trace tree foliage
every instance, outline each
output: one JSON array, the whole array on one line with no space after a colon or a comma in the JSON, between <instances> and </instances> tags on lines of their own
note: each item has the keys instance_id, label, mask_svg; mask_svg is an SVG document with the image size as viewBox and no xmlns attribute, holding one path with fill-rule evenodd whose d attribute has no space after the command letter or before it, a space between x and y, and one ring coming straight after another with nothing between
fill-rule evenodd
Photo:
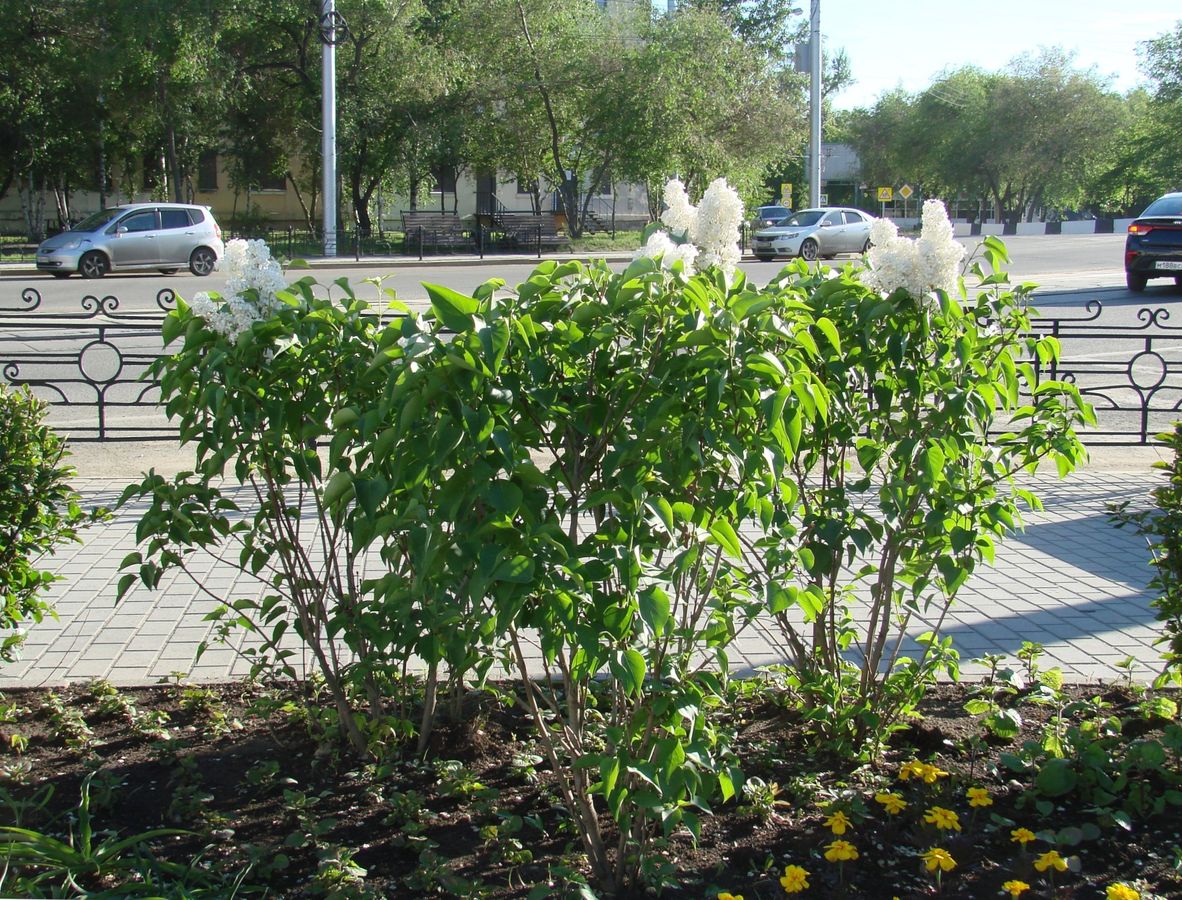
<instances>
[{"instance_id":1,"label":"tree foliage","mask_svg":"<svg viewBox=\"0 0 1182 900\"><path fill-rule=\"evenodd\" d=\"M24 390L13 391L0 387L0 639L0 659L11 661L24 637L24 628L52 613L52 607L42 595L57 577L37 564L40 557L52 553L58 545L77 540L78 531L103 513L86 514L79 506L79 496L67 484L74 471L64 463L66 455L64 440L44 424L45 405Z\"/></svg>"},{"instance_id":2,"label":"tree foliage","mask_svg":"<svg viewBox=\"0 0 1182 900\"><path fill-rule=\"evenodd\" d=\"M349 35L337 48L338 158L344 191L365 229L374 192L385 183L416 200L424 183L465 170L501 172L558 192L572 227L577 232L590 197L611 180L663 178L675 171L704 181L725 172L738 182L751 181L769 161L790 150L800 126L801 81L789 74L772 41L795 22L790 5L779 0L759 4L705 3L656 17L642 4L610 4L605 11L589 0L339 0ZM110 194L127 196L146 188L162 199L191 200L199 158L208 149L221 153L235 192L247 198L234 214L250 216L250 193L265 179L282 177L295 187L310 226L315 222L319 191L321 42L314 0L261 0L251 3L78 0L64 5L0 2L0 45L12 75L0 85L0 191L18 184L27 198L57 191L59 220L70 219L69 193L97 185L100 159L111 177ZM30 231L43 216L30 209Z\"/></svg>"},{"instance_id":3,"label":"tree foliage","mask_svg":"<svg viewBox=\"0 0 1182 900\"><path fill-rule=\"evenodd\" d=\"M1093 163L1105 156L1122 120L1122 102L1093 70L1073 69L1070 57L1052 49L1032 58L1020 58L998 73L967 67L944 74L922 93L889 92L850 128L868 179L887 185L903 181L918 185L927 195L985 197L1010 224L1046 206L1077 205Z\"/></svg>"}]
</instances>

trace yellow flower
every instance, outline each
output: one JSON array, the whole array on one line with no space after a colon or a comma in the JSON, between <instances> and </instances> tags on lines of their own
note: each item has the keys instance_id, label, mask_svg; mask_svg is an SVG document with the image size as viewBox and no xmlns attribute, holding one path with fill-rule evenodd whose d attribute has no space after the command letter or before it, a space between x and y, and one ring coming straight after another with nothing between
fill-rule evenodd
<instances>
[{"instance_id":1,"label":"yellow flower","mask_svg":"<svg viewBox=\"0 0 1182 900\"><path fill-rule=\"evenodd\" d=\"M986 789L978 787L968 788L967 795L970 807L987 807L993 805L993 800Z\"/></svg>"},{"instance_id":2,"label":"yellow flower","mask_svg":"<svg viewBox=\"0 0 1182 900\"><path fill-rule=\"evenodd\" d=\"M1067 863L1056 850L1051 850L1044 853L1037 858L1034 863L1035 869L1040 872L1045 872L1052 867L1056 870L1062 872L1067 870Z\"/></svg>"},{"instance_id":3,"label":"yellow flower","mask_svg":"<svg viewBox=\"0 0 1182 900\"><path fill-rule=\"evenodd\" d=\"M1025 848L1026 844L1035 840L1035 834L1026 828L1019 828L1011 831L1011 841L1020 843Z\"/></svg>"},{"instance_id":4,"label":"yellow flower","mask_svg":"<svg viewBox=\"0 0 1182 900\"><path fill-rule=\"evenodd\" d=\"M1003 890L1009 893L1012 900L1017 900L1022 893L1030 889L1030 885L1023 881L1015 879L1004 882L1002 886Z\"/></svg>"},{"instance_id":5,"label":"yellow flower","mask_svg":"<svg viewBox=\"0 0 1182 900\"><path fill-rule=\"evenodd\" d=\"M900 780L905 781L913 779L921 780L928 784L934 783L940 778L950 774L934 765L921 762L917 760L911 760L901 766L899 774Z\"/></svg>"},{"instance_id":6,"label":"yellow flower","mask_svg":"<svg viewBox=\"0 0 1182 900\"><path fill-rule=\"evenodd\" d=\"M884 807L887 813L894 815L900 813L907 805L900 794L891 792L877 793L874 799Z\"/></svg>"},{"instance_id":7,"label":"yellow flower","mask_svg":"<svg viewBox=\"0 0 1182 900\"><path fill-rule=\"evenodd\" d=\"M717 894L717 900L744 900L743 895L733 895L728 892L721 892Z\"/></svg>"},{"instance_id":8,"label":"yellow flower","mask_svg":"<svg viewBox=\"0 0 1182 900\"><path fill-rule=\"evenodd\" d=\"M857 849L850 843L844 840L836 840L828 844L824 855L826 860L830 862L839 862L849 860L857 860L859 856Z\"/></svg>"},{"instance_id":9,"label":"yellow flower","mask_svg":"<svg viewBox=\"0 0 1182 900\"><path fill-rule=\"evenodd\" d=\"M830 828L833 834L837 836L844 835L846 831L852 824L849 819L843 811L838 811L828 816L824 821L824 825Z\"/></svg>"},{"instance_id":10,"label":"yellow flower","mask_svg":"<svg viewBox=\"0 0 1182 900\"><path fill-rule=\"evenodd\" d=\"M901 766L898 777L902 781L907 781L913 778L922 779L926 765L918 760L910 760Z\"/></svg>"},{"instance_id":11,"label":"yellow flower","mask_svg":"<svg viewBox=\"0 0 1182 900\"><path fill-rule=\"evenodd\" d=\"M785 867L784 874L780 879L780 883L786 894L798 893L809 888L809 883L807 879L809 874L807 870L802 867L795 865L790 865Z\"/></svg>"},{"instance_id":12,"label":"yellow flower","mask_svg":"<svg viewBox=\"0 0 1182 900\"><path fill-rule=\"evenodd\" d=\"M945 872L951 871L956 865L954 858L945 850L941 848L933 848L921 855L929 872L935 872L939 869Z\"/></svg>"},{"instance_id":13,"label":"yellow flower","mask_svg":"<svg viewBox=\"0 0 1182 900\"><path fill-rule=\"evenodd\" d=\"M924 813L924 821L935 826L937 829L961 831L961 827L957 813L942 807L937 806L933 806Z\"/></svg>"},{"instance_id":14,"label":"yellow flower","mask_svg":"<svg viewBox=\"0 0 1182 900\"><path fill-rule=\"evenodd\" d=\"M926 765L922 776L925 783L932 784L942 777L946 777L950 774L934 765Z\"/></svg>"},{"instance_id":15,"label":"yellow flower","mask_svg":"<svg viewBox=\"0 0 1182 900\"><path fill-rule=\"evenodd\" d=\"M1106 887L1106 900L1141 900L1141 896L1140 892L1129 886L1123 883L1114 883Z\"/></svg>"}]
</instances>

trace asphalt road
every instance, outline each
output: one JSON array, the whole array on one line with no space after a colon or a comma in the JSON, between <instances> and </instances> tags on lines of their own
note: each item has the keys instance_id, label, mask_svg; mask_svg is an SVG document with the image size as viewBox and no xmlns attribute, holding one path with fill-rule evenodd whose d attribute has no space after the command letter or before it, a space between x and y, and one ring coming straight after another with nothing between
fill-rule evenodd
<instances>
[{"instance_id":1,"label":"asphalt road","mask_svg":"<svg viewBox=\"0 0 1182 900\"><path fill-rule=\"evenodd\" d=\"M1075 235L1067 236L1018 236L1005 239L1012 259L1010 270L1013 281L1030 281L1039 284L1040 308L1081 305L1103 288L1105 303L1144 305L1182 294L1169 280L1154 281L1143 295L1133 295L1125 290L1122 263L1123 235ZM335 266L320 264L310 271L288 270L293 278L306 273L326 287L341 277L348 278L361 298L377 299L378 288L360 283L367 278L380 278L400 299L418 308L426 303L422 282L436 282L467 293L491 277L500 277L512 286L526 279L537 262L491 258L481 261L458 261L443 257L432 260L380 260ZM167 286L188 299L200 291L221 291L226 279L221 272L202 279L186 272L168 276L153 272L109 275L100 280L85 281L77 277L61 280L41 275L7 276L0 269L0 312L20 308L20 293L30 287L41 295L41 311L58 313L77 312L83 296L117 297L122 311L153 311L158 292ZM745 272L758 283L766 283L782 268L783 261L764 263L748 258L741 264ZM976 248L979 238L964 240L970 251ZM841 257L831 265L842 265Z\"/></svg>"},{"instance_id":2,"label":"asphalt road","mask_svg":"<svg viewBox=\"0 0 1182 900\"><path fill-rule=\"evenodd\" d=\"M56 387L39 389L56 404L49 421L58 428L94 430L94 407L59 405L92 403L99 392L111 406L108 423L155 430L164 425L163 414L136 379L147 359L159 353L160 337L154 326L137 332L108 328L106 340L118 345L118 354L91 326L69 321L99 301L109 310L117 298L119 314L157 311L156 295L166 287L189 299L199 291L223 290L226 277L219 272L202 279L186 273L166 276L156 273L110 275L100 280L58 279L40 275L6 276L0 268L0 360L7 381L15 371L19 379L49 378ZM1164 403L1166 419L1149 423L1150 433L1163 429L1182 404L1182 329L1166 321L1182 290L1170 280L1155 281L1144 293L1134 294L1125 289L1122 263L1123 235L1015 236L1005 240L1012 259L1011 281L1036 283L1035 307L1044 315L1086 320L1090 301L1101 300L1104 314L1084 339L1064 344L1064 358L1086 358L1095 367L1079 380L1105 388L1105 394L1091 400L1100 409L1110 394L1119 406L1136 405L1147 390L1156 394L1154 409ZM427 261L388 259L336 266L318 264L308 273L327 291L341 292L332 282L347 277L362 298L377 300L378 287L362 283L365 278L379 278L413 308L427 305L422 282L436 282L466 293L493 276L513 285L527 279L537 260L493 258L482 261L445 258ZM64 317L36 329L3 327L4 313L20 309L40 297L39 314ZM785 263L762 263L748 258L742 267L756 283L767 283ZM1158 327L1174 332L1147 345L1143 330L1148 308ZM1137 429L1136 414L1109 412L1105 418L1121 420L1118 430ZM973 249L980 241L965 241ZM288 270L293 279L302 273Z\"/></svg>"}]
</instances>

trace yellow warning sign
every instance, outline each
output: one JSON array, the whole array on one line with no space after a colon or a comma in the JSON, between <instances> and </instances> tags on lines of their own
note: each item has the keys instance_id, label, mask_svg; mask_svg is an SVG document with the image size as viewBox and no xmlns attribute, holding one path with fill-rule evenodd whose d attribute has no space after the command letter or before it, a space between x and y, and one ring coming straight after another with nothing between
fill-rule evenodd
<instances>
[{"instance_id":1,"label":"yellow warning sign","mask_svg":"<svg viewBox=\"0 0 1182 900\"><path fill-rule=\"evenodd\" d=\"M886 186L886 187L877 187L877 200L880 202L891 202L893 199L893 191L892 187Z\"/></svg>"}]
</instances>

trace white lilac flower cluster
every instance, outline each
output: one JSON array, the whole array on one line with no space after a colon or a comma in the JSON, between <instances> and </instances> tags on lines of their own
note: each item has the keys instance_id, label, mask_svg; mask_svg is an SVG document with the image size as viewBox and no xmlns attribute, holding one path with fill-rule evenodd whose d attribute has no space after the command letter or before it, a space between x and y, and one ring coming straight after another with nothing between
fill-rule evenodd
<instances>
[{"instance_id":1,"label":"white lilac flower cluster","mask_svg":"<svg viewBox=\"0 0 1182 900\"><path fill-rule=\"evenodd\" d=\"M898 289L904 289L914 297L922 297L933 291L955 292L966 247L954 239L952 225L940 200L926 200L923 207L921 233L917 241L901 237L894 223L886 219L877 219L870 228L870 240L872 245L867 257L868 267L860 276L864 284L889 294Z\"/></svg>"},{"instance_id":2,"label":"white lilac flower cluster","mask_svg":"<svg viewBox=\"0 0 1182 900\"><path fill-rule=\"evenodd\" d=\"M211 329L233 340L250 329L253 323L270 317L282 303L275 294L287 286L281 267L263 240L234 240L227 242L223 262L228 274L225 295L216 298L206 291L194 296L190 304L192 312L206 321Z\"/></svg>"},{"instance_id":3,"label":"white lilac flower cluster","mask_svg":"<svg viewBox=\"0 0 1182 900\"><path fill-rule=\"evenodd\" d=\"M709 185L697 207L692 205L681 181L673 178L666 184L663 197L666 208L660 218L668 231L655 231L636 255L660 258L664 266L669 267L680 258L687 268L695 267L699 272L717 265L730 276L740 260L739 240L744 205L736 192L720 177Z\"/></svg>"}]
</instances>

